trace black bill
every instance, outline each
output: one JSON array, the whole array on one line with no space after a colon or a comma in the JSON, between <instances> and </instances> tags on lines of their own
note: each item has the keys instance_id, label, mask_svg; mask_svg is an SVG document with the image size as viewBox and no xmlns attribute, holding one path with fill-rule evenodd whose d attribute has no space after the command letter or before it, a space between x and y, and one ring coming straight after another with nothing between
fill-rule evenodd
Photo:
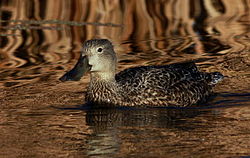
<instances>
[{"instance_id":1,"label":"black bill","mask_svg":"<svg viewBox=\"0 0 250 158\"><path fill-rule=\"evenodd\" d=\"M68 72L58 79L61 81L79 81L84 74L90 70L90 66L88 64L88 60L86 56L81 56L76 64L73 69Z\"/></svg>"}]
</instances>

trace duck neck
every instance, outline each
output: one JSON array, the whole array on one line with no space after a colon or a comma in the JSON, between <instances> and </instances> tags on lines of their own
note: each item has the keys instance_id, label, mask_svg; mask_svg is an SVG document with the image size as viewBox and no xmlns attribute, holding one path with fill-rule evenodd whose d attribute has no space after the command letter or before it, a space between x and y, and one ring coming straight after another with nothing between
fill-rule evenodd
<instances>
[{"instance_id":1,"label":"duck neck","mask_svg":"<svg viewBox=\"0 0 250 158\"><path fill-rule=\"evenodd\" d=\"M115 73L113 72L92 72L91 75L91 82L108 82L115 83Z\"/></svg>"},{"instance_id":2,"label":"duck neck","mask_svg":"<svg viewBox=\"0 0 250 158\"><path fill-rule=\"evenodd\" d=\"M87 101L89 102L93 102L99 104L99 103L104 104L116 104L117 100L118 100L121 98L120 93L120 89L116 81L115 80L115 76L114 74L100 73L91 73L91 80L88 88L88 92L86 98Z\"/></svg>"}]
</instances>

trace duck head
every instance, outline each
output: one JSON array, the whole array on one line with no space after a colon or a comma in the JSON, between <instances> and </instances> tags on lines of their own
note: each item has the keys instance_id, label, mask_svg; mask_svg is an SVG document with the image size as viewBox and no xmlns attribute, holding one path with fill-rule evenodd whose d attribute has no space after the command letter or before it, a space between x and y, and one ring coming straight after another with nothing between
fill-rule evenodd
<instances>
[{"instance_id":1,"label":"duck head","mask_svg":"<svg viewBox=\"0 0 250 158\"><path fill-rule=\"evenodd\" d=\"M62 76L59 80L64 81L76 81L80 80L83 75L87 72L91 72L91 77L105 80L109 80L114 79L115 75L116 64L117 60L116 55L114 51L112 43L109 40L105 39L92 39L94 40L89 40L85 42L84 42L82 51L78 61L72 70L71 70Z\"/></svg>"}]
</instances>

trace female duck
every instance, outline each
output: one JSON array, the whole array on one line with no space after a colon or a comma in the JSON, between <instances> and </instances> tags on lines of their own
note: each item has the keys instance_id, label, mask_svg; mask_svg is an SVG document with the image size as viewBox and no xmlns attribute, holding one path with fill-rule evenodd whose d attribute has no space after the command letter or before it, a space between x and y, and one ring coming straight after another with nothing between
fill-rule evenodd
<instances>
[{"instance_id":1,"label":"female duck","mask_svg":"<svg viewBox=\"0 0 250 158\"><path fill-rule=\"evenodd\" d=\"M85 73L89 71L91 77L86 96L86 101L95 105L104 106L170 106L183 107L205 101L212 92L213 86L219 81L223 79L223 75L219 72L207 73L198 71L196 65L192 62L173 64L161 66L143 66L130 68L116 74L116 69L117 59L111 42L106 39L96 39L92 40L89 40L84 43L82 52L80 58L74 68L60 78L61 81L78 81Z\"/></svg>"}]
</instances>

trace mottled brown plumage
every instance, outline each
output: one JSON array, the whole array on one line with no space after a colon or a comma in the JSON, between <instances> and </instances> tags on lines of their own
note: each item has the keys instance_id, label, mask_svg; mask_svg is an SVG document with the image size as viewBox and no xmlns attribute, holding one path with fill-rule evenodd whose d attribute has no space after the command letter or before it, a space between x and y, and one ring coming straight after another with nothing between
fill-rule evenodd
<instances>
[{"instance_id":1,"label":"mottled brown plumage","mask_svg":"<svg viewBox=\"0 0 250 158\"><path fill-rule=\"evenodd\" d=\"M76 66L69 72L59 79L63 81L70 80L78 80L80 71L80 73L86 69L90 71L91 77L86 96L86 101L94 105L105 106L171 106L182 107L191 105L206 101L209 96L212 92L214 85L223 78L223 75L218 72L208 73L198 71L198 70L194 62L181 63L159 66L145 66L130 68L116 74L115 75L116 63L116 55L113 49L111 42L105 39L96 39L84 42L83 51L78 64L84 59L84 63L81 65L90 65L88 66Z\"/></svg>"}]
</instances>

